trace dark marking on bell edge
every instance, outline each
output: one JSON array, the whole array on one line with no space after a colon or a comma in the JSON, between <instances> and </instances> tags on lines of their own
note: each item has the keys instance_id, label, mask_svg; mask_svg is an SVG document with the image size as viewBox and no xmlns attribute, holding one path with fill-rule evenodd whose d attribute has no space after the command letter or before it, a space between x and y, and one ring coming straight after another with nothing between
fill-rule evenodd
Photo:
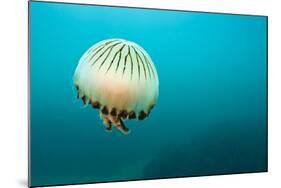
<instances>
[{"instance_id":1,"label":"dark marking on bell edge","mask_svg":"<svg viewBox=\"0 0 281 188\"><path fill-rule=\"evenodd\" d=\"M149 111L150 111L154 108L155 104L154 104L149 107Z\"/></svg>"},{"instance_id":2,"label":"dark marking on bell edge","mask_svg":"<svg viewBox=\"0 0 281 188\"><path fill-rule=\"evenodd\" d=\"M103 114L108 115L109 112L107 106L104 106L101 111Z\"/></svg>"},{"instance_id":3,"label":"dark marking on bell edge","mask_svg":"<svg viewBox=\"0 0 281 188\"><path fill-rule=\"evenodd\" d=\"M147 112L147 118L150 114L150 113L154 107L155 105L154 104L150 106Z\"/></svg>"},{"instance_id":4,"label":"dark marking on bell edge","mask_svg":"<svg viewBox=\"0 0 281 188\"><path fill-rule=\"evenodd\" d=\"M83 103L86 104L86 96L83 96L82 99Z\"/></svg>"},{"instance_id":5,"label":"dark marking on bell edge","mask_svg":"<svg viewBox=\"0 0 281 188\"><path fill-rule=\"evenodd\" d=\"M79 86L77 85L75 85L76 90L79 91Z\"/></svg>"},{"instance_id":6,"label":"dark marking on bell edge","mask_svg":"<svg viewBox=\"0 0 281 188\"><path fill-rule=\"evenodd\" d=\"M152 109L148 110L147 115L147 117L149 117L151 110Z\"/></svg>"},{"instance_id":7,"label":"dark marking on bell edge","mask_svg":"<svg viewBox=\"0 0 281 188\"><path fill-rule=\"evenodd\" d=\"M146 119L144 118L148 115L143 111L141 111L139 116L138 119L141 120Z\"/></svg>"},{"instance_id":8,"label":"dark marking on bell edge","mask_svg":"<svg viewBox=\"0 0 281 188\"><path fill-rule=\"evenodd\" d=\"M116 108L112 108L111 112L109 113L113 116L116 116L117 114L117 112Z\"/></svg>"},{"instance_id":9,"label":"dark marking on bell edge","mask_svg":"<svg viewBox=\"0 0 281 188\"><path fill-rule=\"evenodd\" d=\"M98 102L92 102L92 107L98 109L100 108L100 103Z\"/></svg>"},{"instance_id":10,"label":"dark marking on bell edge","mask_svg":"<svg viewBox=\"0 0 281 188\"><path fill-rule=\"evenodd\" d=\"M132 111L129 113L129 117L127 118L131 119L135 119L136 117L136 115L134 111Z\"/></svg>"},{"instance_id":11,"label":"dark marking on bell edge","mask_svg":"<svg viewBox=\"0 0 281 188\"><path fill-rule=\"evenodd\" d=\"M120 117L124 119L126 119L128 115L127 111L125 110L121 110L121 112L117 115Z\"/></svg>"}]
</instances>

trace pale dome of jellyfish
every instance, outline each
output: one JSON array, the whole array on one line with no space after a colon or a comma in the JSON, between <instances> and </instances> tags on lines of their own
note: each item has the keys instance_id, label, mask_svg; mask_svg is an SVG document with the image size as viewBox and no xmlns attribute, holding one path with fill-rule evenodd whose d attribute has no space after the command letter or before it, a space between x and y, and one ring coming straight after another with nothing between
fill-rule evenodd
<instances>
[{"instance_id":1,"label":"pale dome of jellyfish","mask_svg":"<svg viewBox=\"0 0 281 188\"><path fill-rule=\"evenodd\" d=\"M113 126L125 134L129 133L129 129L125 125L123 120L134 119L142 120L148 117L152 109L156 104L159 91L159 83L156 69L150 57L146 51L136 43L121 39L109 39L97 43L87 50L81 58L74 74L74 83L78 93L78 99L82 99L85 105L90 104L92 107L100 110L100 117L106 127L106 130L111 131Z\"/></svg>"}]
</instances>

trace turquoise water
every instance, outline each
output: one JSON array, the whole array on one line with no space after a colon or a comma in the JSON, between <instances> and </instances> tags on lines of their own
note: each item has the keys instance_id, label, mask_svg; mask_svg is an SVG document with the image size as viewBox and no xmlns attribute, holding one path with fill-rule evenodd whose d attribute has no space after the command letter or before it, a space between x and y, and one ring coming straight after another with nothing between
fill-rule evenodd
<instances>
[{"instance_id":1,"label":"turquoise water","mask_svg":"<svg viewBox=\"0 0 281 188\"><path fill-rule=\"evenodd\" d=\"M78 5L53 3L30 2L30 93L31 97L30 114L30 134L31 186L112 181L189 176L267 171L267 122L266 81L267 47L266 34L267 18L260 16L246 16L189 12L151 10ZM149 118L143 121L127 121L126 125L131 129L131 133L126 136L114 129L112 133L105 132L97 111L77 100L72 78L80 57L92 45L107 38L122 38L136 42L145 48L152 58L157 69L160 83L159 99Z\"/></svg>"}]
</instances>

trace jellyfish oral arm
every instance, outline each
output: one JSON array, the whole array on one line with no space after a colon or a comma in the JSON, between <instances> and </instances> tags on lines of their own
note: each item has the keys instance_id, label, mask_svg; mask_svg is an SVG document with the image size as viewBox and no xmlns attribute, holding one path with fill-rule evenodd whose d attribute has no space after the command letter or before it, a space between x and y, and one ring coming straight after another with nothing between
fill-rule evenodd
<instances>
[{"instance_id":1,"label":"jellyfish oral arm","mask_svg":"<svg viewBox=\"0 0 281 188\"><path fill-rule=\"evenodd\" d=\"M112 131L112 126L114 126L124 134L129 134L130 131L125 125L121 118L122 117L118 117L110 115L105 115L101 113L100 114L101 120L102 118L105 126L106 126L106 130L111 131Z\"/></svg>"}]
</instances>

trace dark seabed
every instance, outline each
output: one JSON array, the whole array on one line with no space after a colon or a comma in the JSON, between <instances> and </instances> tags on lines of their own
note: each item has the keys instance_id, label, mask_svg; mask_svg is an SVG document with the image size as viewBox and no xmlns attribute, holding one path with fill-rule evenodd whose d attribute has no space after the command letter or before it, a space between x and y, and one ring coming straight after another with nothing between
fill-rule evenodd
<instances>
[{"instance_id":1,"label":"dark seabed","mask_svg":"<svg viewBox=\"0 0 281 188\"><path fill-rule=\"evenodd\" d=\"M156 178L267 171L267 134L266 69L267 59L266 50L267 46L266 33L267 18L260 16L247 16L154 10L75 5L52 3L30 2L30 66L31 76L30 134L31 186L62 184L66 184ZM146 49L152 58L158 71L160 87L159 99L149 118L143 121L125 121L126 125L132 130L127 137L115 129L111 133L105 132L97 111L77 100L73 80L74 71L82 54L95 43L108 38L122 38L136 42Z\"/></svg>"}]
</instances>

